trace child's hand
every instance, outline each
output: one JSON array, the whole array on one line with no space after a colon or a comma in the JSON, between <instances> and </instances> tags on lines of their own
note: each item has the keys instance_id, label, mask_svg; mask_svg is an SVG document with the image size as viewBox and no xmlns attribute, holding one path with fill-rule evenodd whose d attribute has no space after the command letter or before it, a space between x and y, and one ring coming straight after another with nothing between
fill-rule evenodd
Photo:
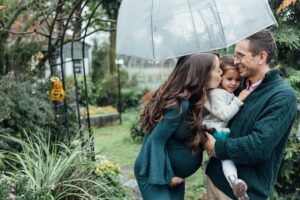
<instances>
[{"instance_id":1,"label":"child's hand","mask_svg":"<svg viewBox=\"0 0 300 200\"><path fill-rule=\"evenodd\" d=\"M250 93L250 90L245 89L241 91L238 97L240 101L244 101Z\"/></svg>"},{"instance_id":2,"label":"child's hand","mask_svg":"<svg viewBox=\"0 0 300 200\"><path fill-rule=\"evenodd\" d=\"M173 188L174 187L175 187L180 184L182 184L185 180L179 177L173 177L170 183L169 182L169 187Z\"/></svg>"}]
</instances>

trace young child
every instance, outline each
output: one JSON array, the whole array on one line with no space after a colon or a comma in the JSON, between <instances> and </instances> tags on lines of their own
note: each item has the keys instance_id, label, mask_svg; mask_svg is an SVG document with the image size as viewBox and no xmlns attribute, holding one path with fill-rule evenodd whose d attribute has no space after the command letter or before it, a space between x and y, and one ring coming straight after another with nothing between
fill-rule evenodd
<instances>
[{"instance_id":1,"label":"young child","mask_svg":"<svg viewBox=\"0 0 300 200\"><path fill-rule=\"evenodd\" d=\"M204 117L203 123L204 127L208 129L217 141L218 140L226 139L231 131L227 127L227 122L231 119L236 115L240 108L243 104L243 102L249 94L249 90L243 90L237 98L233 93L240 85L240 78L238 66L234 66L234 62L232 58L228 57L222 57L220 60L220 66L223 72L222 80L219 88L211 89L208 94L208 99L206 103L205 102L205 107L209 113L209 114ZM236 167L232 160L223 160L222 163L223 172L230 185L233 190L234 195L240 200L248 200L249 198L246 192L247 190L247 185L242 179L238 179Z\"/></svg>"}]
</instances>

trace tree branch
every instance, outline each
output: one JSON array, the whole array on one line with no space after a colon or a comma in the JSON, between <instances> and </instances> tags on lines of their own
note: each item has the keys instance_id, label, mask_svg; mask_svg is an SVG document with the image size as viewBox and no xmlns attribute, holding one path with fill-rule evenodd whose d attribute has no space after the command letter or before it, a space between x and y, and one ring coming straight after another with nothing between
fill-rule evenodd
<instances>
[{"instance_id":1,"label":"tree branch","mask_svg":"<svg viewBox=\"0 0 300 200\"><path fill-rule=\"evenodd\" d=\"M90 23L93 23L98 21L105 22L117 23L117 21L112 19L94 19L96 20L92 20L94 21Z\"/></svg>"},{"instance_id":2,"label":"tree branch","mask_svg":"<svg viewBox=\"0 0 300 200\"><path fill-rule=\"evenodd\" d=\"M84 38L85 37L86 37L93 34L94 33L99 31L112 32L117 30L115 29L110 29L100 28L98 29L97 29L87 34L86 35L76 39L73 41L78 41Z\"/></svg>"},{"instance_id":3,"label":"tree branch","mask_svg":"<svg viewBox=\"0 0 300 200\"><path fill-rule=\"evenodd\" d=\"M9 29L17 18L22 12L23 11L27 9L29 4L31 3L29 1L29 3L22 5L18 5L17 8L13 14L10 18L10 20L6 23L4 27L6 28L4 29ZM23 0L22 2L19 4L22 4Z\"/></svg>"},{"instance_id":4,"label":"tree branch","mask_svg":"<svg viewBox=\"0 0 300 200\"><path fill-rule=\"evenodd\" d=\"M6 29L5 29L1 27L0 26L0 31L8 32L9 33L19 35L17 34L21 35L25 35L34 34L34 33L39 34L45 37L49 38L49 35L48 35L44 33L38 32L35 28L34 31L19 32L13 31Z\"/></svg>"}]
</instances>

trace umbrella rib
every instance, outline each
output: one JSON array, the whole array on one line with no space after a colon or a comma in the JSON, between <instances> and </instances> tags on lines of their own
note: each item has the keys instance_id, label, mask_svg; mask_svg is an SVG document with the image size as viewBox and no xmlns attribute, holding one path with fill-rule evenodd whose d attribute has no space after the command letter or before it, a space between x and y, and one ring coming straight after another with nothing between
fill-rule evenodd
<instances>
[{"instance_id":1,"label":"umbrella rib","mask_svg":"<svg viewBox=\"0 0 300 200\"><path fill-rule=\"evenodd\" d=\"M197 44L200 50L201 46L200 48L200 42L196 29L194 18L192 13L191 6L189 0L187 0L187 2L189 9L190 12L189 12L191 16L192 22L192 23L194 30L196 33L195 33L197 41Z\"/></svg>"},{"instance_id":2,"label":"umbrella rib","mask_svg":"<svg viewBox=\"0 0 300 200\"><path fill-rule=\"evenodd\" d=\"M219 22L219 23L221 27L223 39L224 44L223 45L223 46L227 46L226 38L225 35L222 23L221 24L221 20L220 16L216 2L216 0L213 0L214 5L216 9L217 15Z\"/></svg>"},{"instance_id":3,"label":"umbrella rib","mask_svg":"<svg viewBox=\"0 0 300 200\"><path fill-rule=\"evenodd\" d=\"M155 54L155 49L154 44L155 46L154 39L154 29L153 31L154 27L153 18L154 4L154 0L152 0L152 4L151 7L152 5L151 10L152 8L151 13L151 29L150 27L152 38L151 36L152 42L152 49L153 57L154 61L156 59Z\"/></svg>"}]
</instances>

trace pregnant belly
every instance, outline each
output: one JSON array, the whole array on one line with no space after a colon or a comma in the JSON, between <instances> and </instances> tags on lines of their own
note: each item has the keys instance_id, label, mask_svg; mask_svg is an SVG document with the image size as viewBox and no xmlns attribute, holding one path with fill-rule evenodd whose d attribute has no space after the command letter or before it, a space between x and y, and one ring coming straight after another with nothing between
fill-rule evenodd
<instances>
[{"instance_id":1,"label":"pregnant belly","mask_svg":"<svg viewBox=\"0 0 300 200\"><path fill-rule=\"evenodd\" d=\"M200 154L193 155L192 150L186 146L181 146L183 147L178 147L174 148L170 147L167 147L168 154L170 159L173 171L176 177L177 176L183 178L185 178L191 175L199 169L202 163L202 152L198 153Z\"/></svg>"}]
</instances>

